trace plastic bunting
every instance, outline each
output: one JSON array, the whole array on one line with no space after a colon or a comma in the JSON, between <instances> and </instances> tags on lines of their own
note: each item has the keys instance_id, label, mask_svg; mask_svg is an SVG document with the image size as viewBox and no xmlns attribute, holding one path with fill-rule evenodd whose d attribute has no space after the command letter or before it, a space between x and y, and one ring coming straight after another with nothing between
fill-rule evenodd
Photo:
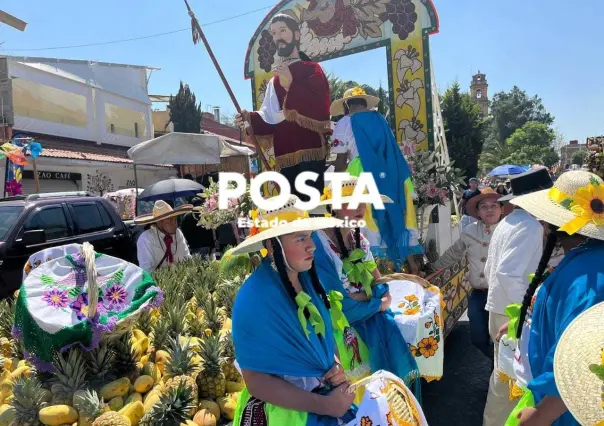
<instances>
[{"instance_id":1,"label":"plastic bunting","mask_svg":"<svg viewBox=\"0 0 604 426\"><path fill-rule=\"evenodd\" d=\"M31 156L33 160L34 159L35 159L42 153L43 149L40 143L36 142L31 142L30 144L25 146L24 148L25 154Z\"/></svg>"},{"instance_id":2,"label":"plastic bunting","mask_svg":"<svg viewBox=\"0 0 604 426\"><path fill-rule=\"evenodd\" d=\"M22 184L15 179L12 180L6 183L5 187L6 193L10 196L14 196L23 194L22 193Z\"/></svg>"}]
</instances>

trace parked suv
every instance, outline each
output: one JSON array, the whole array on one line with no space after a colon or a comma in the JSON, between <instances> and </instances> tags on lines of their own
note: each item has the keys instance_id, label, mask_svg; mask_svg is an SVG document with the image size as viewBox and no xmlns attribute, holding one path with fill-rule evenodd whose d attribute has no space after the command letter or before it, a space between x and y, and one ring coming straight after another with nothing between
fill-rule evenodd
<instances>
[{"instance_id":1,"label":"parked suv","mask_svg":"<svg viewBox=\"0 0 604 426\"><path fill-rule=\"evenodd\" d=\"M51 247L74 243L91 242L97 251L130 261L136 261L136 249L129 226L124 223L107 200L84 192L67 192L65 193L50 193L0 199L0 297L5 297L15 291L21 284L23 267L30 256L36 252Z\"/></svg>"}]
</instances>

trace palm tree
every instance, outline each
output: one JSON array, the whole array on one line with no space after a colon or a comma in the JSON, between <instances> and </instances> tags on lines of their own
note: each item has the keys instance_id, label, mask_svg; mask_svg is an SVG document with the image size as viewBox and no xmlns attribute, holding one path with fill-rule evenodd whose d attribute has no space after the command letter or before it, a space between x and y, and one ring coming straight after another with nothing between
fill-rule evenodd
<instances>
[{"instance_id":1,"label":"palm tree","mask_svg":"<svg viewBox=\"0 0 604 426\"><path fill-rule=\"evenodd\" d=\"M489 138L485 143L484 147L479 159L479 170L486 174L494 168L505 163L506 159L512 154L509 147L505 141L501 142L493 138Z\"/></svg>"}]
</instances>

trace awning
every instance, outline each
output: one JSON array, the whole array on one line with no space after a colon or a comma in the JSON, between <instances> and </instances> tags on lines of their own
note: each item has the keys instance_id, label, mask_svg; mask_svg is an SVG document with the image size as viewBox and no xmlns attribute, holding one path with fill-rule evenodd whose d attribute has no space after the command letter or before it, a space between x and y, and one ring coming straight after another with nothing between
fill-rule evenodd
<instances>
[{"instance_id":1,"label":"awning","mask_svg":"<svg viewBox=\"0 0 604 426\"><path fill-rule=\"evenodd\" d=\"M210 164L219 164L222 157L243 156L251 156L255 152L244 146L237 146L229 143L221 137L215 135L180 133L173 132L141 143L128 150L128 156L137 164Z\"/></svg>"}]
</instances>

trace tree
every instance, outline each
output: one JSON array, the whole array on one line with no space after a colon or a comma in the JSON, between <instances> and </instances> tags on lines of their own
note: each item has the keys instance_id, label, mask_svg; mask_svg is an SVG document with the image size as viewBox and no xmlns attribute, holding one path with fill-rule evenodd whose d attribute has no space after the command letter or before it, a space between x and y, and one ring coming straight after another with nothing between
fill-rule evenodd
<instances>
[{"instance_id":1,"label":"tree","mask_svg":"<svg viewBox=\"0 0 604 426\"><path fill-rule=\"evenodd\" d=\"M575 164L581 166L586 163L586 161L589 156L589 151L586 150L586 149L582 149L577 151L572 155L572 164Z\"/></svg>"},{"instance_id":2,"label":"tree","mask_svg":"<svg viewBox=\"0 0 604 426\"><path fill-rule=\"evenodd\" d=\"M380 99L380 103L378 105L378 112L383 115L386 115L389 111L389 97L387 91L382 88L381 86L377 89L365 84L360 84L355 81L350 80L348 81L344 81L332 73L330 73L327 77L330 89L330 97L332 102L338 99L342 99L344 97L344 93L349 89L357 87L361 87L366 93L368 95L374 96Z\"/></svg>"},{"instance_id":3,"label":"tree","mask_svg":"<svg viewBox=\"0 0 604 426\"><path fill-rule=\"evenodd\" d=\"M455 167L459 168L464 171L464 175L468 177L476 176L478 168L478 160L483 148L485 136L486 122L482 119L480 109L473 101L468 93L462 93L458 82L454 82L445 92L441 99L441 109L450 159L455 160Z\"/></svg>"},{"instance_id":4,"label":"tree","mask_svg":"<svg viewBox=\"0 0 604 426\"><path fill-rule=\"evenodd\" d=\"M560 158L558 154L554 148L550 148L550 150L543 155L541 164L549 168L553 167L556 164L560 161Z\"/></svg>"},{"instance_id":5,"label":"tree","mask_svg":"<svg viewBox=\"0 0 604 426\"><path fill-rule=\"evenodd\" d=\"M174 132L197 133L201 133L201 124L202 114L201 103L198 104L194 93L190 90L189 86L181 81L179 90L176 96L171 96L168 106L170 114L170 121L174 126ZM169 125L166 122L166 127Z\"/></svg>"},{"instance_id":6,"label":"tree","mask_svg":"<svg viewBox=\"0 0 604 426\"><path fill-rule=\"evenodd\" d=\"M525 165L530 164L542 164L544 156L549 154L552 149L552 145L556 134L546 125L540 122L533 121L529 121L516 131L507 139L506 143L512 153L505 162L511 164Z\"/></svg>"},{"instance_id":7,"label":"tree","mask_svg":"<svg viewBox=\"0 0 604 426\"><path fill-rule=\"evenodd\" d=\"M87 174L87 189L89 192L96 193L100 194L101 196L108 192L113 191L114 187L110 176L107 174L96 169L96 175Z\"/></svg>"},{"instance_id":8,"label":"tree","mask_svg":"<svg viewBox=\"0 0 604 426\"><path fill-rule=\"evenodd\" d=\"M542 101L538 96L530 97L525 92L515 85L510 92L500 92L495 94L491 102L492 130L499 141L505 141L518 129L528 122L533 121L539 122L549 126L554 122L554 117L546 111Z\"/></svg>"}]
</instances>

